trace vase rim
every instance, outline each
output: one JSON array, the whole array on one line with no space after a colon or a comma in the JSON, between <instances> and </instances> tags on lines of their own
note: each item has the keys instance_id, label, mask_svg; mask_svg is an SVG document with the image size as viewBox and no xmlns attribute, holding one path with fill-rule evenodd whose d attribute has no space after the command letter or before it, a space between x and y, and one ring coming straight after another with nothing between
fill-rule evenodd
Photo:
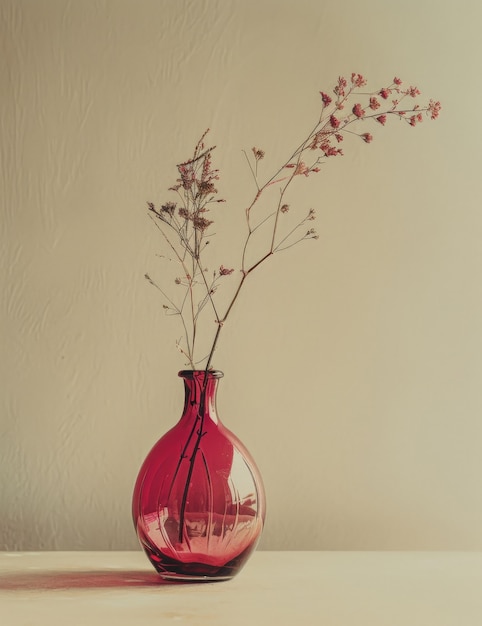
<instances>
[{"instance_id":1,"label":"vase rim","mask_svg":"<svg viewBox=\"0 0 482 626\"><path fill-rule=\"evenodd\" d=\"M206 370L203 369L199 370L182 370L178 372L178 376L183 378L192 379L196 376L202 375L206 373ZM208 370L208 376L211 378L217 378L215 379L222 378L225 374L219 370Z\"/></svg>"}]
</instances>

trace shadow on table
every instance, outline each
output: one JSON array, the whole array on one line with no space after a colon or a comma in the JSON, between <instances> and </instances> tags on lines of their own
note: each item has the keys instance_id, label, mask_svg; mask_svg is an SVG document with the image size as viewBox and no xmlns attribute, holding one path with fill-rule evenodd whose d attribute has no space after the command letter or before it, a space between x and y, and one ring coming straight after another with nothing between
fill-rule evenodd
<instances>
[{"instance_id":1,"label":"shadow on table","mask_svg":"<svg viewBox=\"0 0 482 626\"><path fill-rule=\"evenodd\" d=\"M69 570L50 572L45 571L31 572L15 572L8 575L0 575L0 590L9 590L13 591L28 590L35 591L50 590L123 588L130 587L148 587L185 584L178 582L165 581L154 572L136 571L114 571L110 570L76 571Z\"/></svg>"}]
</instances>

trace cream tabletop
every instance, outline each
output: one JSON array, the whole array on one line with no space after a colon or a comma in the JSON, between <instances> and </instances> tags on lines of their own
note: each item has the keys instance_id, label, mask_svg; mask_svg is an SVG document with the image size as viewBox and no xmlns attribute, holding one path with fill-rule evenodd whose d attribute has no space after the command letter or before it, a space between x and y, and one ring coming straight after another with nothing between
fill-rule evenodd
<instances>
[{"instance_id":1,"label":"cream tabletop","mask_svg":"<svg viewBox=\"0 0 482 626\"><path fill-rule=\"evenodd\" d=\"M141 552L0 552L0 626L124 626L171 625L214 626L263 625L272 626L482 626L482 552L257 552L237 577L228 582L188 584L164 584Z\"/></svg>"}]
</instances>

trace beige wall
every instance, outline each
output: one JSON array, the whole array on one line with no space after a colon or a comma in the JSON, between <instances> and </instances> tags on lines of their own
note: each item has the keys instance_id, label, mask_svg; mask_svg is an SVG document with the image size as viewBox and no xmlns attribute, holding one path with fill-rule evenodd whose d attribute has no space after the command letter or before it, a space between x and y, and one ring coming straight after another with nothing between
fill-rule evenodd
<instances>
[{"instance_id":1,"label":"beige wall","mask_svg":"<svg viewBox=\"0 0 482 626\"><path fill-rule=\"evenodd\" d=\"M345 158L327 164L318 178L297 187L291 202L317 209L320 239L281 255L253 277L226 330L214 364L225 372L218 399L219 415L249 446L265 476L270 512L261 547L274 549L482 549L482 249L480 79L482 5L474 1L384 0L325 2L319 0L0 0L1 49L0 86L2 241L0 456L0 549L129 549L137 546L130 518L130 493L141 461L152 444L181 414L182 384L175 374L184 364L174 345L180 329L162 313L160 295L145 282L143 273L158 271L160 238L145 213L145 201L167 200L177 162L187 157L198 136L209 126L222 173L221 192L229 201L218 218L221 262L236 264L236 231L223 241L223 229L242 228L242 213L253 187L241 150L257 146L266 149L266 169L277 164L309 128L319 107L319 90L328 90L340 73L363 72L375 86L398 75L444 103L440 121L415 128L380 128L375 143L347 146Z\"/></svg>"}]
</instances>

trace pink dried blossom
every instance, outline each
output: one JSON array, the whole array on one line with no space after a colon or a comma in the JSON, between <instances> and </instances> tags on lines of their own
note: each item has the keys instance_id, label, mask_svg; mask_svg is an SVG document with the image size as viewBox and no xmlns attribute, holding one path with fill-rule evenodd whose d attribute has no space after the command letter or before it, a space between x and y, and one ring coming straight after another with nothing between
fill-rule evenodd
<instances>
[{"instance_id":1,"label":"pink dried blossom","mask_svg":"<svg viewBox=\"0 0 482 626\"><path fill-rule=\"evenodd\" d=\"M381 106L380 103L376 97L372 96L370 99L369 105L370 109L375 110L379 108Z\"/></svg>"},{"instance_id":2,"label":"pink dried blossom","mask_svg":"<svg viewBox=\"0 0 482 626\"><path fill-rule=\"evenodd\" d=\"M309 169L303 161L299 161L301 162L297 163L294 175L299 175L304 174L306 177L309 173Z\"/></svg>"},{"instance_id":3,"label":"pink dried blossom","mask_svg":"<svg viewBox=\"0 0 482 626\"><path fill-rule=\"evenodd\" d=\"M209 152L205 157L203 161L202 173L201 180L204 181L210 179L211 177L212 172L211 167L211 155ZM218 178L216 175L214 178Z\"/></svg>"},{"instance_id":4,"label":"pink dried blossom","mask_svg":"<svg viewBox=\"0 0 482 626\"><path fill-rule=\"evenodd\" d=\"M234 269L231 269L225 268L222 264L219 269L219 272L220 276L223 276L232 274L234 271Z\"/></svg>"},{"instance_id":5,"label":"pink dried blossom","mask_svg":"<svg viewBox=\"0 0 482 626\"><path fill-rule=\"evenodd\" d=\"M323 104L325 107L330 105L332 101L332 99L330 96L323 92L320 92L320 96L321 94Z\"/></svg>"},{"instance_id":6,"label":"pink dried blossom","mask_svg":"<svg viewBox=\"0 0 482 626\"><path fill-rule=\"evenodd\" d=\"M192 186L195 181L195 174L191 165L187 166L184 164L178 166L179 171L181 176L181 180L180 181L182 185L185 190L189 190Z\"/></svg>"},{"instance_id":7,"label":"pink dried blossom","mask_svg":"<svg viewBox=\"0 0 482 626\"><path fill-rule=\"evenodd\" d=\"M361 104L357 103L358 104L355 104L352 110L353 114L357 117L360 118L365 116L365 111L362 107Z\"/></svg>"},{"instance_id":8,"label":"pink dried blossom","mask_svg":"<svg viewBox=\"0 0 482 626\"><path fill-rule=\"evenodd\" d=\"M439 113L441 109L441 105L439 101L430 100L428 107L428 111L429 111L431 115L431 119L434 120L439 116Z\"/></svg>"},{"instance_id":9,"label":"pink dried blossom","mask_svg":"<svg viewBox=\"0 0 482 626\"><path fill-rule=\"evenodd\" d=\"M345 89L347 85L347 80L343 77L339 77L338 82L334 89L334 93L338 96L342 97L345 96Z\"/></svg>"},{"instance_id":10,"label":"pink dried blossom","mask_svg":"<svg viewBox=\"0 0 482 626\"><path fill-rule=\"evenodd\" d=\"M399 86L402 84L402 80L400 78L396 77L394 77L393 82L395 84Z\"/></svg>"},{"instance_id":11,"label":"pink dried blossom","mask_svg":"<svg viewBox=\"0 0 482 626\"><path fill-rule=\"evenodd\" d=\"M340 120L333 115L331 115L330 118L330 124L332 127L333 128L339 128L340 124Z\"/></svg>"},{"instance_id":12,"label":"pink dried blossom","mask_svg":"<svg viewBox=\"0 0 482 626\"><path fill-rule=\"evenodd\" d=\"M313 150L316 149L321 142L325 140L326 136L331 134L330 132L325 129L322 129L316 133L313 137L313 138L309 148Z\"/></svg>"},{"instance_id":13,"label":"pink dried blossom","mask_svg":"<svg viewBox=\"0 0 482 626\"><path fill-rule=\"evenodd\" d=\"M265 155L265 152L262 150L255 147L253 147L252 150L253 153L255 158L257 161L263 159Z\"/></svg>"},{"instance_id":14,"label":"pink dried blossom","mask_svg":"<svg viewBox=\"0 0 482 626\"><path fill-rule=\"evenodd\" d=\"M360 137L367 143L368 143L372 142L373 138L373 136L369 133L365 133L360 135Z\"/></svg>"},{"instance_id":15,"label":"pink dried blossom","mask_svg":"<svg viewBox=\"0 0 482 626\"><path fill-rule=\"evenodd\" d=\"M384 99L388 99L391 93L391 90L387 88L382 88L379 93L380 96Z\"/></svg>"},{"instance_id":16,"label":"pink dried blossom","mask_svg":"<svg viewBox=\"0 0 482 626\"><path fill-rule=\"evenodd\" d=\"M352 84L356 87L361 87L365 86L367 82L365 78L360 74L352 73L351 76L351 80Z\"/></svg>"},{"instance_id":17,"label":"pink dried blossom","mask_svg":"<svg viewBox=\"0 0 482 626\"><path fill-rule=\"evenodd\" d=\"M417 87L415 87L411 86L406 92L407 95L414 98L420 94L421 93Z\"/></svg>"},{"instance_id":18,"label":"pink dried blossom","mask_svg":"<svg viewBox=\"0 0 482 626\"><path fill-rule=\"evenodd\" d=\"M174 202L168 202L161 206L161 212L166 213L171 217L173 216L176 208L176 203Z\"/></svg>"},{"instance_id":19,"label":"pink dried blossom","mask_svg":"<svg viewBox=\"0 0 482 626\"><path fill-rule=\"evenodd\" d=\"M193 219L193 224L195 229L204 232L213 222L203 217L198 216L194 216Z\"/></svg>"},{"instance_id":20,"label":"pink dried blossom","mask_svg":"<svg viewBox=\"0 0 482 626\"><path fill-rule=\"evenodd\" d=\"M412 126L414 126L418 123L422 122L423 120L422 114L420 113L411 116L409 120L409 124Z\"/></svg>"},{"instance_id":21,"label":"pink dried blossom","mask_svg":"<svg viewBox=\"0 0 482 626\"><path fill-rule=\"evenodd\" d=\"M212 182L210 181L200 181L198 185L198 189L201 196L202 195L216 194L218 190L216 188Z\"/></svg>"},{"instance_id":22,"label":"pink dried blossom","mask_svg":"<svg viewBox=\"0 0 482 626\"><path fill-rule=\"evenodd\" d=\"M343 154L342 150L340 148L336 148L330 145L329 142L326 142L320 146L320 148L323 152L326 157L341 155Z\"/></svg>"},{"instance_id":23,"label":"pink dried blossom","mask_svg":"<svg viewBox=\"0 0 482 626\"><path fill-rule=\"evenodd\" d=\"M383 125L385 125L387 118L388 117L384 114L377 117L376 116L376 121Z\"/></svg>"},{"instance_id":24,"label":"pink dried blossom","mask_svg":"<svg viewBox=\"0 0 482 626\"><path fill-rule=\"evenodd\" d=\"M319 239L319 236L314 228L310 228L306 233L304 237L305 238Z\"/></svg>"}]
</instances>

